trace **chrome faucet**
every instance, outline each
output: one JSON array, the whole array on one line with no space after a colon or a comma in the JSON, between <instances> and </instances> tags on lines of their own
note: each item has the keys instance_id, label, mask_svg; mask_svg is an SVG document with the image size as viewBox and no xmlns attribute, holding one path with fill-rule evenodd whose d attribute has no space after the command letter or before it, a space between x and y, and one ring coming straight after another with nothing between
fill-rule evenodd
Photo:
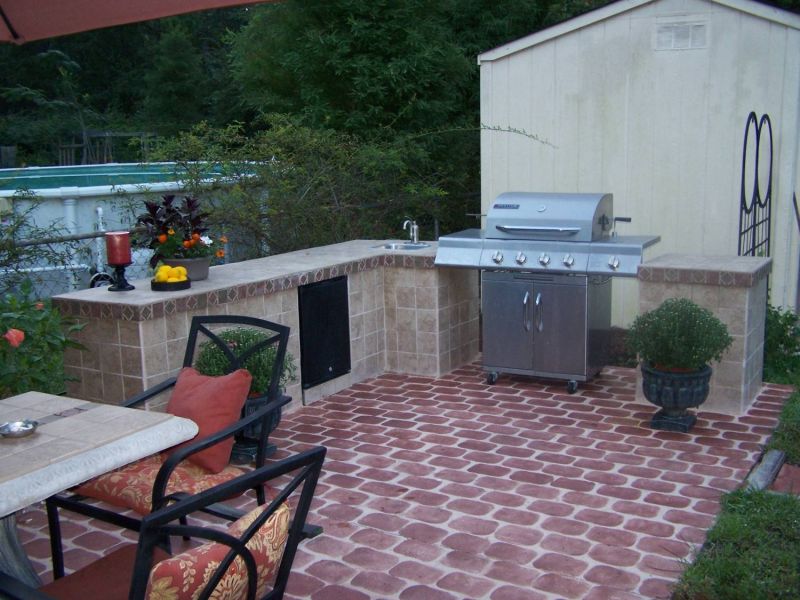
<instances>
[{"instance_id":1,"label":"chrome faucet","mask_svg":"<svg viewBox=\"0 0 800 600\"><path fill-rule=\"evenodd\" d=\"M419 228L415 221L407 217L403 224L403 231L409 229L410 241L411 243L415 244L419 243Z\"/></svg>"}]
</instances>

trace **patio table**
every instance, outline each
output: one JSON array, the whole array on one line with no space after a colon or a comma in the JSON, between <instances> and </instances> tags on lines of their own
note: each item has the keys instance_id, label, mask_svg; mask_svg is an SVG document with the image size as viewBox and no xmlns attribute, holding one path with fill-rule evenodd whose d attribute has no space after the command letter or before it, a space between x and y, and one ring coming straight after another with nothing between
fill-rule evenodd
<instances>
[{"instance_id":1,"label":"patio table","mask_svg":"<svg viewBox=\"0 0 800 600\"><path fill-rule=\"evenodd\" d=\"M16 438L0 437L0 570L37 587L40 582L17 537L15 512L94 477L195 437L198 429L194 422L165 413L126 408L37 392L26 393L0 400L0 423L31 418L39 423L37 430L29 436Z\"/></svg>"}]
</instances>

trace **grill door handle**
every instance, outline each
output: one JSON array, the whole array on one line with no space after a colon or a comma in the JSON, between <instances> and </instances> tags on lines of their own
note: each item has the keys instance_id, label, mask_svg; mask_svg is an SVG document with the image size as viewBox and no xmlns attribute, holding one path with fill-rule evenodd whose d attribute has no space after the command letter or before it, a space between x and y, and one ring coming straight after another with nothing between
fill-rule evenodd
<instances>
[{"instance_id":1,"label":"grill door handle","mask_svg":"<svg viewBox=\"0 0 800 600\"><path fill-rule=\"evenodd\" d=\"M543 331L542 304L542 297L541 293L537 293L535 301L535 312L534 314L536 330L540 332Z\"/></svg>"},{"instance_id":2,"label":"grill door handle","mask_svg":"<svg viewBox=\"0 0 800 600\"><path fill-rule=\"evenodd\" d=\"M581 231L581 227L567 227L545 226L529 226L495 225L495 228L500 231L507 233L564 233L570 235L575 235Z\"/></svg>"},{"instance_id":3,"label":"grill door handle","mask_svg":"<svg viewBox=\"0 0 800 600\"><path fill-rule=\"evenodd\" d=\"M527 332L531 331L531 322L528 316L528 303L530 296L530 292L526 290L523 300L523 310L522 308L523 326L524 330Z\"/></svg>"}]
</instances>

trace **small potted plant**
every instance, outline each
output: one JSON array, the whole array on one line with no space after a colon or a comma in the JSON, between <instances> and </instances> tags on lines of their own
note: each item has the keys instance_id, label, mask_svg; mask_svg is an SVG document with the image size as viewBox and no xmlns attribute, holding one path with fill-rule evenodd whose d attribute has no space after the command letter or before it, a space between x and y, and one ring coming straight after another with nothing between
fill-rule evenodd
<instances>
[{"instance_id":1,"label":"small potted plant","mask_svg":"<svg viewBox=\"0 0 800 600\"><path fill-rule=\"evenodd\" d=\"M732 342L726 326L710 311L685 298L671 298L663 302L660 306L637 317L627 333L627 342L630 349L638 355L643 379L643 392L647 400L662 408L652 419L651 424L654 428L688 432L697 419L686 410L701 405L707 399L712 371L709 362L719 361Z\"/></svg>"},{"instance_id":2,"label":"small potted plant","mask_svg":"<svg viewBox=\"0 0 800 600\"><path fill-rule=\"evenodd\" d=\"M210 263L213 257L224 258L225 252L221 245L215 246L211 237L206 234L209 230L205 223L210 214L201 210L199 200L187 196L180 201L173 195L165 195L160 202L145 201L146 212L138 216L136 224L145 228L145 244L154 251L149 264L154 269L159 262L172 267L181 266L187 268L189 280L195 281L207 278ZM218 240L222 245L228 240L222 235Z\"/></svg>"},{"instance_id":3,"label":"small potted plant","mask_svg":"<svg viewBox=\"0 0 800 600\"><path fill-rule=\"evenodd\" d=\"M269 345L246 359L242 366L250 372L252 379L249 396L244 408L245 414L250 414L264 405L271 381L270 378L278 349L273 345ZM201 343L193 367L202 374L212 376L220 376L226 374L230 368L230 362L220 347L211 341ZM236 356L240 356L254 345L267 340L269 336L261 331L244 328L232 328L215 333L233 352ZM256 441L260 432L260 425L254 425L245 430L237 439L234 449L235 457L247 462L255 456ZM279 386L282 391L288 383L296 380L296 365L293 356L287 352L284 359L283 368L280 374ZM281 416L281 410L277 409L268 423L268 435L278 426Z\"/></svg>"}]
</instances>

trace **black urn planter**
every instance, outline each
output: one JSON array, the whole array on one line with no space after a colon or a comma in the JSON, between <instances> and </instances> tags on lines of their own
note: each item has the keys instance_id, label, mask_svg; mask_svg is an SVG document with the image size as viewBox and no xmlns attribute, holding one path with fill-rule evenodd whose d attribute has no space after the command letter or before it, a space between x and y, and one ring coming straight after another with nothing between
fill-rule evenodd
<instances>
[{"instance_id":1,"label":"black urn planter","mask_svg":"<svg viewBox=\"0 0 800 600\"><path fill-rule=\"evenodd\" d=\"M663 430L683 432L688 432L696 421L696 416L686 410L690 408L696 408L706 400L709 392L709 385L712 369L707 365L698 371L684 372L661 371L642 363L641 367L642 377L642 387L645 398L653 404L662 408L651 418L651 427Z\"/></svg>"},{"instance_id":2,"label":"black urn planter","mask_svg":"<svg viewBox=\"0 0 800 600\"><path fill-rule=\"evenodd\" d=\"M252 424L236 435L232 455L232 463L248 465L255 460L258 446L258 441L262 428L260 422ZM243 411L243 416L247 416L266 405L267 401L266 396L255 396L247 399ZM270 413L266 422L268 436L276 429L280 422L283 410L279 407ZM277 449L275 445L267 443L266 457L272 456Z\"/></svg>"}]
</instances>

